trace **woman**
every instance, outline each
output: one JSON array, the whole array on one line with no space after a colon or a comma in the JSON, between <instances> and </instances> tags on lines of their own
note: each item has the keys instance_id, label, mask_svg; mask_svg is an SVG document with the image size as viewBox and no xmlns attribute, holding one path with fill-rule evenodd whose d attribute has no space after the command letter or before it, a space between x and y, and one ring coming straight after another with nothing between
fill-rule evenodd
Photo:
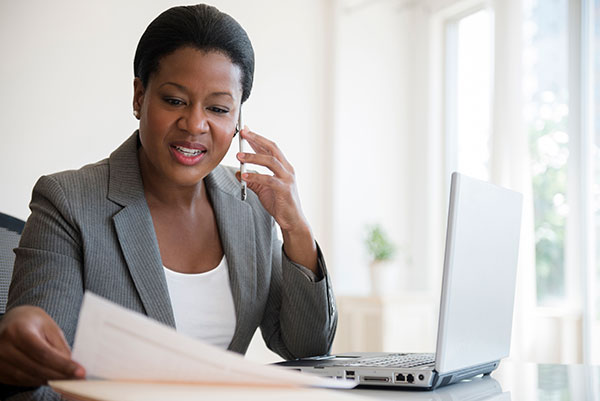
<instances>
[{"instance_id":1,"label":"woman","mask_svg":"<svg viewBox=\"0 0 600 401\"><path fill-rule=\"evenodd\" d=\"M275 144L246 128L236 126L242 103L248 98L252 86L254 54L246 33L236 21L211 6L199 5L168 9L150 24L138 44L134 61L134 88L133 111L140 128L104 161L75 170L42 177L35 186L30 207L32 211L18 249L7 312L0 324L0 383L15 386L41 386L51 379L84 378L85 368L71 360L69 346L73 341L83 292L89 290L119 304L177 328L181 332L243 354L258 326L268 347L287 359L326 353L331 348L337 317L325 264L300 205L293 168ZM256 153L237 153L239 161L267 167L273 175L248 173L241 177L233 169L219 165L237 133L249 142ZM245 180L250 190L245 201L240 199L240 178ZM282 231L283 244L277 239L275 221Z\"/></svg>"}]
</instances>

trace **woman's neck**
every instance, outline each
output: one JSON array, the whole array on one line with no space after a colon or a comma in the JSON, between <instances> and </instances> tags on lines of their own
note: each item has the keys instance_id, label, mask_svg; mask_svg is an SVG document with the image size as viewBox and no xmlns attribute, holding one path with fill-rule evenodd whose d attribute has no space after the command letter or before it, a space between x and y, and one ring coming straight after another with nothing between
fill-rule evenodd
<instances>
[{"instance_id":1,"label":"woman's neck","mask_svg":"<svg viewBox=\"0 0 600 401\"><path fill-rule=\"evenodd\" d=\"M203 179L195 185L187 186L178 185L157 171L140 148L139 155L139 161L145 196L147 201L150 206L168 206L172 208L194 210L199 201L202 202L207 200L207 194Z\"/></svg>"}]
</instances>

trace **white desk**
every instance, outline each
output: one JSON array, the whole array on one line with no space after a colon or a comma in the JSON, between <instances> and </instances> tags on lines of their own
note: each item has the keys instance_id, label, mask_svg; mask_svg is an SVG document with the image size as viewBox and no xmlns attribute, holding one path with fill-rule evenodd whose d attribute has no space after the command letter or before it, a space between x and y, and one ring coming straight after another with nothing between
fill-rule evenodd
<instances>
[{"instance_id":1,"label":"white desk","mask_svg":"<svg viewBox=\"0 0 600 401\"><path fill-rule=\"evenodd\" d=\"M229 387L200 385L157 385L139 383L133 386L113 381L110 390L105 389L103 397L77 398L82 399L126 401L162 401L166 399L191 400L207 399L224 400L267 401L291 400L314 401L322 400L355 401L378 400L485 401L515 401L570 400L575 401L600 400L600 371L598 366L519 364L503 361L498 370L492 373L491 377L478 377L471 380L444 387L434 391L402 391L395 389L368 389L332 390L297 388L274 388L233 386ZM121 384L127 386L127 392L117 386ZM90 383L80 383L89 389Z\"/></svg>"},{"instance_id":2,"label":"white desk","mask_svg":"<svg viewBox=\"0 0 600 401\"><path fill-rule=\"evenodd\" d=\"M498 370L492 373L491 377L478 377L469 382L464 382L442 388L429 392L355 389L351 390L344 390L356 395L360 395L368 399L393 400L431 400L448 401L452 400L487 401L503 401L570 400L575 401L600 400L600 367L596 366L572 365L546 365L513 363L509 361L503 361Z\"/></svg>"}]
</instances>

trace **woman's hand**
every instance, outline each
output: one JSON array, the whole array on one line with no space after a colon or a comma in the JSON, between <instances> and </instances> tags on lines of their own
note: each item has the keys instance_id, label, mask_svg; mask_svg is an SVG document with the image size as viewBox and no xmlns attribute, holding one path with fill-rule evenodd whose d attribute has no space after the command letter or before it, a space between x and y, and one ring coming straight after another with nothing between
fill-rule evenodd
<instances>
[{"instance_id":1,"label":"woman's hand","mask_svg":"<svg viewBox=\"0 0 600 401\"><path fill-rule=\"evenodd\" d=\"M275 143L245 128L239 133L250 145L256 154L240 152L236 155L241 162L254 164L263 166L269 169L274 175L254 173L245 173L241 178L247 182L247 186L257 194L263 206L273 217L281 228L284 241L284 249L288 257L293 261L310 269L316 273L317 267L317 257L316 246L309 224L302 211L297 189L294 169L282 152Z\"/></svg>"},{"instance_id":2,"label":"woman's hand","mask_svg":"<svg viewBox=\"0 0 600 401\"><path fill-rule=\"evenodd\" d=\"M49 315L39 307L29 306L19 306L6 313L0 321L0 382L5 384L19 386L37 386L46 384L48 380L72 379L85 377L85 369L71 359L71 352L62 331Z\"/></svg>"}]
</instances>

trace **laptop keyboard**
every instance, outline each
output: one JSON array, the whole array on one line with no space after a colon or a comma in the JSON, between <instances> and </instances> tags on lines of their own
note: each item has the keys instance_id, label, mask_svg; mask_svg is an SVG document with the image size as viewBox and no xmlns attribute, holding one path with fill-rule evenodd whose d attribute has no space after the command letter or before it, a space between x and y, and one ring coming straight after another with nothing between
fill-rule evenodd
<instances>
[{"instance_id":1,"label":"laptop keyboard","mask_svg":"<svg viewBox=\"0 0 600 401\"><path fill-rule=\"evenodd\" d=\"M383 356L365 358L361 358L352 362L340 364L337 366L352 367L380 367L403 368L411 368L426 365L433 364L435 360L435 354L431 353L401 353L399 354L390 354Z\"/></svg>"}]
</instances>

